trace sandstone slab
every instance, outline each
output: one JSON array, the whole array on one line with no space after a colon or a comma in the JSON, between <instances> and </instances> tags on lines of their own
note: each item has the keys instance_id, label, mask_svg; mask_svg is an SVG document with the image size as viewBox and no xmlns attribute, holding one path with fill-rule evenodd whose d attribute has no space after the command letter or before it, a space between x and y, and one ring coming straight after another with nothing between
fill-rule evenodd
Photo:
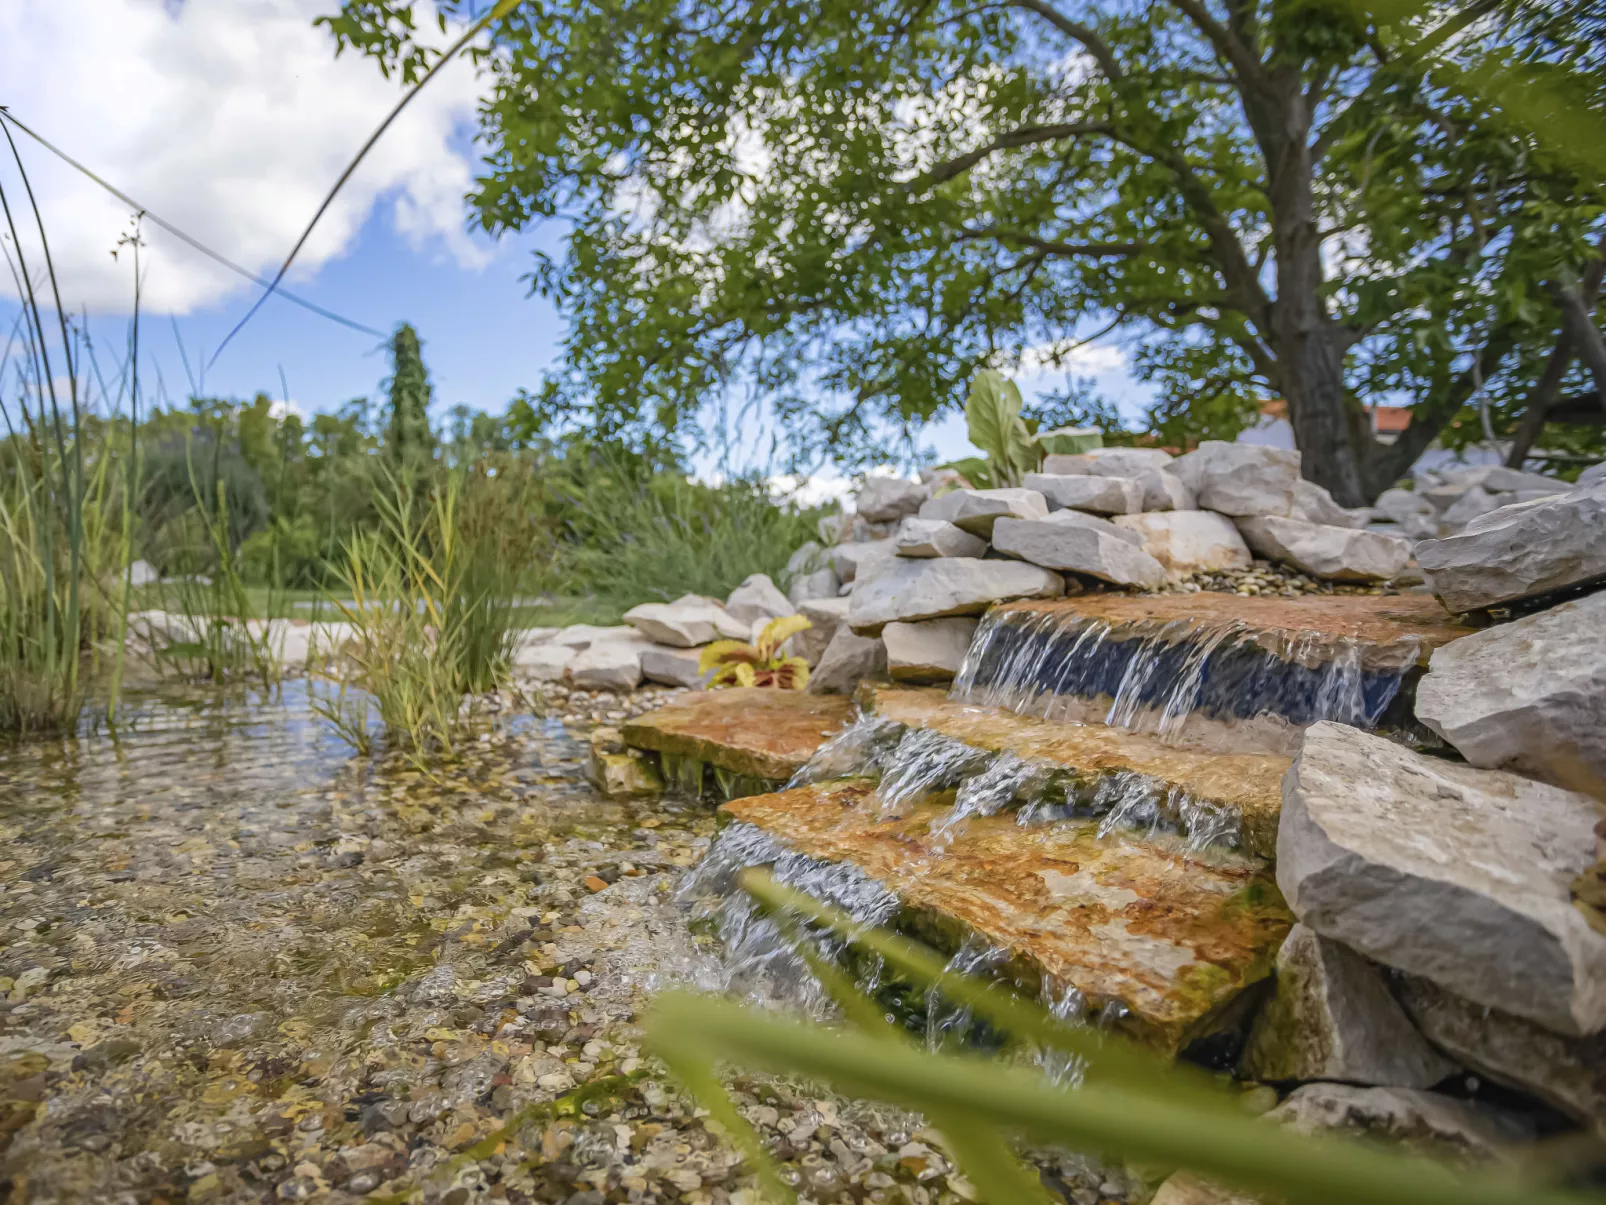
<instances>
[{"instance_id":1,"label":"sandstone slab","mask_svg":"<svg viewBox=\"0 0 1606 1205\"><path fill-rule=\"evenodd\" d=\"M886 648L880 636L863 636L856 634L845 622L836 628L811 675L807 690L812 695L850 695L864 680L884 675L887 671L887 657Z\"/></svg>"},{"instance_id":2,"label":"sandstone slab","mask_svg":"<svg viewBox=\"0 0 1606 1205\"><path fill-rule=\"evenodd\" d=\"M1475 767L1510 770L1606 800L1606 591L1467 636L1436 650L1417 692L1416 715L1442 736Z\"/></svg>"},{"instance_id":3,"label":"sandstone slab","mask_svg":"<svg viewBox=\"0 0 1606 1205\"><path fill-rule=\"evenodd\" d=\"M993 530L993 545L997 551L1047 569L1078 572L1116 585L1152 588L1165 582L1165 569L1159 562L1121 536L1073 522L1058 522L1051 516L1041 520L1000 520ZM1071 478L1070 480L1118 481L1112 478Z\"/></svg>"},{"instance_id":4,"label":"sandstone slab","mask_svg":"<svg viewBox=\"0 0 1606 1205\"><path fill-rule=\"evenodd\" d=\"M1343 581L1385 581L1402 573L1411 558L1410 542L1367 530L1323 525L1287 517L1264 516L1238 519L1237 526L1249 547L1264 557L1290 564L1323 579Z\"/></svg>"},{"instance_id":5,"label":"sandstone slab","mask_svg":"<svg viewBox=\"0 0 1606 1205\"><path fill-rule=\"evenodd\" d=\"M1041 473L1028 473L1024 478L1025 488L1042 493L1051 510L1072 509L1098 514L1128 514L1143 509L1144 486L1134 478L1099 475L1056 475Z\"/></svg>"},{"instance_id":6,"label":"sandstone slab","mask_svg":"<svg viewBox=\"0 0 1606 1205\"><path fill-rule=\"evenodd\" d=\"M1254 558L1232 521L1214 512L1183 509L1164 511L1117 517L1115 525L1140 537L1142 549L1160 563L1170 574L1180 577L1195 573L1250 568Z\"/></svg>"},{"instance_id":7,"label":"sandstone slab","mask_svg":"<svg viewBox=\"0 0 1606 1205\"><path fill-rule=\"evenodd\" d=\"M947 682L952 680L960 668L978 623L975 619L962 617L928 620L913 623L893 622L882 629L882 639L885 645L888 673L895 681L917 683Z\"/></svg>"},{"instance_id":8,"label":"sandstone slab","mask_svg":"<svg viewBox=\"0 0 1606 1205\"><path fill-rule=\"evenodd\" d=\"M1590 1034L1606 1028L1606 936L1595 931L1569 898L1568 883L1594 862L1594 830L1601 809L1587 797L1505 773L1471 768L1418 754L1387 740L1337 723L1310 726L1284 785L1277 854L1277 878L1296 915L1311 928L1387 965L1419 975L1471 1000L1520 1015L1566 1035Z\"/></svg>"},{"instance_id":9,"label":"sandstone slab","mask_svg":"<svg viewBox=\"0 0 1606 1205\"><path fill-rule=\"evenodd\" d=\"M730 617L745 625L748 632L765 622L795 613L795 606L766 573L755 573L746 578L726 599L725 610Z\"/></svg>"},{"instance_id":10,"label":"sandstone slab","mask_svg":"<svg viewBox=\"0 0 1606 1205\"><path fill-rule=\"evenodd\" d=\"M1065 592L1064 582L1058 575L1040 567L1013 562L954 557L934 559L899 558L853 594L848 623L859 634L877 634L886 623L979 614L993 603L1009 599L1058 597Z\"/></svg>"},{"instance_id":11,"label":"sandstone slab","mask_svg":"<svg viewBox=\"0 0 1606 1205\"><path fill-rule=\"evenodd\" d=\"M904 520L894 538L895 549L898 556L914 558L967 557L975 558L984 555L988 541L944 520L912 518Z\"/></svg>"},{"instance_id":12,"label":"sandstone slab","mask_svg":"<svg viewBox=\"0 0 1606 1205\"><path fill-rule=\"evenodd\" d=\"M1215 851L1198 857L1123 837L1099 838L1095 821L1022 826L1008 816L974 817L961 830L934 835L931 825L946 809L921 805L898 817L882 818L868 782L821 784L735 801L722 809L730 818L755 825L805 855L827 862L848 862L901 898L913 931L950 950L971 936L1007 954L1005 972L1035 996L1039 987L1077 990L1093 1012L1112 1004L1117 1027L1167 1053L1212 1028L1222 1011L1247 987L1265 978L1290 922L1275 887L1259 861Z\"/></svg>"},{"instance_id":13,"label":"sandstone slab","mask_svg":"<svg viewBox=\"0 0 1606 1205\"><path fill-rule=\"evenodd\" d=\"M1300 478L1300 455L1297 451L1221 441L1204 441L1197 449L1175 459L1169 467L1195 495L1198 507L1237 517L1273 515L1287 516L1293 509L1297 482Z\"/></svg>"},{"instance_id":14,"label":"sandstone slab","mask_svg":"<svg viewBox=\"0 0 1606 1205\"><path fill-rule=\"evenodd\" d=\"M926 488L918 482L892 477L868 477L856 498L855 507L858 515L870 522L895 522L907 515L915 514L928 497Z\"/></svg>"},{"instance_id":15,"label":"sandstone slab","mask_svg":"<svg viewBox=\"0 0 1606 1205\"><path fill-rule=\"evenodd\" d=\"M659 644L682 648L697 647L722 638L746 639L751 623L744 623L710 600L688 594L672 603L652 603L638 605L625 613L624 619L645 637Z\"/></svg>"},{"instance_id":16,"label":"sandstone slab","mask_svg":"<svg viewBox=\"0 0 1606 1205\"><path fill-rule=\"evenodd\" d=\"M1416 557L1430 586L1451 610L1463 611L1496 606L1606 579L1606 480L1565 493L1504 507L1476 519L1455 535L1417 545Z\"/></svg>"},{"instance_id":17,"label":"sandstone slab","mask_svg":"<svg viewBox=\"0 0 1606 1205\"><path fill-rule=\"evenodd\" d=\"M734 774L774 781L785 781L812 756L816 749L850 721L853 709L848 699L763 688L735 688L688 694L620 726L623 739L628 746L706 763Z\"/></svg>"},{"instance_id":18,"label":"sandstone slab","mask_svg":"<svg viewBox=\"0 0 1606 1205\"><path fill-rule=\"evenodd\" d=\"M1278 954L1275 994L1256 1017L1239 1071L1244 1078L1274 1081L1336 1081L1363 1085L1426 1089L1454 1074L1457 1067L1430 1047L1389 991L1378 969L1356 953L1300 924L1291 931Z\"/></svg>"},{"instance_id":19,"label":"sandstone slab","mask_svg":"<svg viewBox=\"0 0 1606 1205\"><path fill-rule=\"evenodd\" d=\"M1040 518L1047 515L1048 505L1042 494L1036 490L1011 488L979 490L955 489L923 504L918 512L919 518L945 520L975 535L990 539L994 523L1000 518Z\"/></svg>"}]
</instances>

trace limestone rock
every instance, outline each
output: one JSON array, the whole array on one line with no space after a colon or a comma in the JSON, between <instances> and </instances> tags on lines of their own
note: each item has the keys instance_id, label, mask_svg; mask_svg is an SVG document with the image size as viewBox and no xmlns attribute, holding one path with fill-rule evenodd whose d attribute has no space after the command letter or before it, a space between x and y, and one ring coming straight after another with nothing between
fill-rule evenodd
<instances>
[{"instance_id":1,"label":"limestone rock","mask_svg":"<svg viewBox=\"0 0 1606 1205\"><path fill-rule=\"evenodd\" d=\"M1389 1087L1428 1088L1453 1074L1457 1068L1430 1048L1390 993L1377 967L1339 943L1321 937L1304 925L1296 925L1278 952L1276 993L1257 1016L1244 1055L1240 1074L1247 1078L1272 1081L1325 1080Z\"/></svg>"},{"instance_id":2,"label":"limestone rock","mask_svg":"<svg viewBox=\"0 0 1606 1205\"><path fill-rule=\"evenodd\" d=\"M1601 810L1582 795L1501 772L1476 769L1415 753L1388 740L1332 722L1308 727L1299 753L1286 777L1277 846L1277 881L1292 910L1307 926L1384 964L1431 979L1448 990L1573 1036L1606 1028L1606 940L1572 904L1567 885L1595 861L1593 829Z\"/></svg>"},{"instance_id":3,"label":"limestone rock","mask_svg":"<svg viewBox=\"0 0 1606 1205\"><path fill-rule=\"evenodd\" d=\"M856 498L857 515L870 522L893 522L917 512L928 497L926 489L921 483L893 477L868 477Z\"/></svg>"},{"instance_id":4,"label":"limestone rock","mask_svg":"<svg viewBox=\"0 0 1606 1205\"><path fill-rule=\"evenodd\" d=\"M1564 1038L1521 1018L1462 999L1421 978L1403 975L1395 986L1396 993L1425 1038L1472 1070L1498 1083L1527 1092L1600 1131L1606 1130L1606 1036Z\"/></svg>"},{"instance_id":5,"label":"limestone rock","mask_svg":"<svg viewBox=\"0 0 1606 1205\"><path fill-rule=\"evenodd\" d=\"M840 592L842 584L834 569L826 567L794 577L787 591L787 597L796 607L808 600L823 598L835 598Z\"/></svg>"},{"instance_id":6,"label":"limestone rock","mask_svg":"<svg viewBox=\"0 0 1606 1205\"><path fill-rule=\"evenodd\" d=\"M1263 1198L1249 1196L1225 1187L1188 1172L1174 1172L1160 1187L1148 1205L1263 1205Z\"/></svg>"},{"instance_id":7,"label":"limestone rock","mask_svg":"<svg viewBox=\"0 0 1606 1205\"><path fill-rule=\"evenodd\" d=\"M883 627L882 638L885 646L888 672L895 681L919 683L947 682L953 679L961 666L978 624L977 619L961 617L929 620L913 623L893 622Z\"/></svg>"},{"instance_id":8,"label":"limestone rock","mask_svg":"<svg viewBox=\"0 0 1606 1205\"><path fill-rule=\"evenodd\" d=\"M1161 470L1148 470L1133 477L1143 488L1142 509L1147 512L1158 511L1183 511L1196 509L1196 501L1192 493L1179 477L1170 472Z\"/></svg>"},{"instance_id":9,"label":"limestone rock","mask_svg":"<svg viewBox=\"0 0 1606 1205\"><path fill-rule=\"evenodd\" d=\"M832 567L843 584L854 582L865 567L879 561L891 559L896 553L896 542L890 539L864 543L839 545L832 552Z\"/></svg>"},{"instance_id":10,"label":"limestone rock","mask_svg":"<svg viewBox=\"0 0 1606 1205\"><path fill-rule=\"evenodd\" d=\"M1214 440L1203 442L1197 449L1173 460L1170 468L1195 495L1197 507L1233 516L1289 515L1293 510L1296 483L1300 478L1300 455L1298 451Z\"/></svg>"},{"instance_id":11,"label":"limestone rock","mask_svg":"<svg viewBox=\"0 0 1606 1205\"><path fill-rule=\"evenodd\" d=\"M998 551L1045 568L1079 572L1117 585L1153 588L1165 582L1165 569L1158 561L1125 539L1073 522L1060 522L1050 517L1042 520L1001 520L994 529L994 547Z\"/></svg>"},{"instance_id":12,"label":"limestone rock","mask_svg":"<svg viewBox=\"0 0 1606 1205\"><path fill-rule=\"evenodd\" d=\"M1054 511L1067 508L1101 514L1126 514L1138 512L1143 508L1144 489L1141 483L1131 478L1096 475L1056 475L1041 473L1031 473L1024 476L1025 488L1041 493Z\"/></svg>"},{"instance_id":13,"label":"limestone rock","mask_svg":"<svg viewBox=\"0 0 1606 1205\"><path fill-rule=\"evenodd\" d=\"M642 681L641 656L652 643L647 640L616 638L592 644L576 655L567 668L567 676L575 687L621 691L634 690Z\"/></svg>"},{"instance_id":14,"label":"limestone rock","mask_svg":"<svg viewBox=\"0 0 1606 1205\"><path fill-rule=\"evenodd\" d=\"M1182 576L1194 573L1251 568L1253 561L1250 551L1232 521L1213 512L1193 510L1174 510L1139 515L1119 516L1113 521L1116 526L1140 536L1142 548L1172 574Z\"/></svg>"},{"instance_id":15,"label":"limestone rock","mask_svg":"<svg viewBox=\"0 0 1606 1205\"><path fill-rule=\"evenodd\" d=\"M792 577L815 571L828 563L824 548L816 541L808 541L795 550L787 562L786 573Z\"/></svg>"},{"instance_id":16,"label":"limestone rock","mask_svg":"<svg viewBox=\"0 0 1606 1205\"><path fill-rule=\"evenodd\" d=\"M641 651L641 672L647 680L671 686L693 688L703 686L704 676L698 669L701 650L696 648L676 648L656 646Z\"/></svg>"},{"instance_id":17,"label":"limestone rock","mask_svg":"<svg viewBox=\"0 0 1606 1205\"><path fill-rule=\"evenodd\" d=\"M1387 1087L1359 1087L1341 1084L1316 1083L1299 1088L1265 1117L1302 1133L1343 1132L1399 1143L1428 1155L1453 1156L1479 1162L1511 1157L1504 1148L1533 1139L1532 1127L1516 1115L1484 1105L1424 1091Z\"/></svg>"},{"instance_id":18,"label":"limestone rock","mask_svg":"<svg viewBox=\"0 0 1606 1205\"><path fill-rule=\"evenodd\" d=\"M975 535L990 539L994 522L1001 517L1026 518L1042 518L1048 513L1048 506L1042 494L1036 490L1011 488L980 490L956 489L926 502L919 510L919 518L946 520Z\"/></svg>"},{"instance_id":19,"label":"limestone rock","mask_svg":"<svg viewBox=\"0 0 1606 1205\"><path fill-rule=\"evenodd\" d=\"M726 612L733 618L751 627L760 621L778 618L795 613L795 606L776 586L767 574L757 573L749 576L730 595L726 601Z\"/></svg>"},{"instance_id":20,"label":"limestone rock","mask_svg":"<svg viewBox=\"0 0 1606 1205\"><path fill-rule=\"evenodd\" d=\"M1437 510L1429 500L1414 492L1393 487L1379 495L1372 508L1381 515L1397 523L1404 524L1408 518L1417 517L1436 520Z\"/></svg>"},{"instance_id":21,"label":"limestone rock","mask_svg":"<svg viewBox=\"0 0 1606 1205\"><path fill-rule=\"evenodd\" d=\"M836 631L812 673L806 691L812 694L851 694L863 680L885 674L887 670L887 654L885 645L879 636L859 636L844 623Z\"/></svg>"},{"instance_id":22,"label":"limestone rock","mask_svg":"<svg viewBox=\"0 0 1606 1205\"><path fill-rule=\"evenodd\" d=\"M1584 469L1579 475L1575 483L1576 487L1591 485L1601 482L1606 482L1606 460Z\"/></svg>"},{"instance_id":23,"label":"limestone rock","mask_svg":"<svg viewBox=\"0 0 1606 1205\"><path fill-rule=\"evenodd\" d=\"M894 539L896 555L915 558L960 557L981 557L987 549L987 541L943 520L911 518L904 520Z\"/></svg>"},{"instance_id":24,"label":"limestone rock","mask_svg":"<svg viewBox=\"0 0 1606 1205\"><path fill-rule=\"evenodd\" d=\"M805 600L799 607L799 613L809 620L812 626L792 638L791 644L797 654L804 657L811 667L817 666L836 631L844 624L850 604L850 599L842 597Z\"/></svg>"},{"instance_id":25,"label":"limestone rock","mask_svg":"<svg viewBox=\"0 0 1606 1205\"><path fill-rule=\"evenodd\" d=\"M617 639L629 641L640 641L640 634L630 625L600 626L577 624L562 628L548 638L547 643L582 651L594 644Z\"/></svg>"},{"instance_id":26,"label":"limestone rock","mask_svg":"<svg viewBox=\"0 0 1606 1205\"><path fill-rule=\"evenodd\" d=\"M1109 447L1073 455L1050 455L1045 457L1042 472L1051 475L1096 475L1126 477L1135 477L1147 471L1166 469L1174 459L1164 450L1155 448Z\"/></svg>"},{"instance_id":27,"label":"limestone rock","mask_svg":"<svg viewBox=\"0 0 1606 1205\"><path fill-rule=\"evenodd\" d=\"M679 648L692 648L723 638L746 639L750 626L711 601L692 595L686 595L672 603L652 603L638 605L625 613L624 619L644 636L656 643Z\"/></svg>"},{"instance_id":28,"label":"limestone rock","mask_svg":"<svg viewBox=\"0 0 1606 1205\"><path fill-rule=\"evenodd\" d=\"M1373 509L1364 507L1351 509L1340 506L1325 487L1302 478L1296 481L1294 489L1294 505L1290 516L1310 522L1340 527L1365 528L1373 517Z\"/></svg>"},{"instance_id":29,"label":"limestone rock","mask_svg":"<svg viewBox=\"0 0 1606 1205\"><path fill-rule=\"evenodd\" d=\"M538 682L553 682L561 680L567 668L579 654L577 650L570 646L547 643L521 643L516 649L513 659L513 665L520 675Z\"/></svg>"},{"instance_id":30,"label":"limestone rock","mask_svg":"<svg viewBox=\"0 0 1606 1205\"><path fill-rule=\"evenodd\" d=\"M1606 578L1606 480L1562 494L1504 507L1476 519L1458 534L1418 544L1415 554L1429 584L1451 611L1462 611L1495 606Z\"/></svg>"},{"instance_id":31,"label":"limestone rock","mask_svg":"<svg viewBox=\"0 0 1606 1205\"><path fill-rule=\"evenodd\" d=\"M1035 566L1008 561L955 558L929 559L897 558L892 565L854 593L847 621L855 632L878 635L885 623L981 614L992 603L1012 599L1061 597L1066 587L1059 575Z\"/></svg>"},{"instance_id":32,"label":"limestone rock","mask_svg":"<svg viewBox=\"0 0 1606 1205\"><path fill-rule=\"evenodd\" d=\"M1378 581L1392 579L1404 570L1412 555L1410 542L1370 531L1324 525L1286 517L1264 516L1238 519L1237 526L1249 547L1262 556L1289 564L1323 579L1346 581Z\"/></svg>"},{"instance_id":33,"label":"limestone rock","mask_svg":"<svg viewBox=\"0 0 1606 1205\"><path fill-rule=\"evenodd\" d=\"M1429 672L1418 685L1415 714L1477 767L1509 770L1606 799L1606 591L1459 639L1434 651Z\"/></svg>"},{"instance_id":34,"label":"limestone rock","mask_svg":"<svg viewBox=\"0 0 1606 1205\"><path fill-rule=\"evenodd\" d=\"M1043 522L1072 525L1103 533L1112 537L1124 540L1136 547L1142 547L1142 537L1137 533L1117 524L1110 519L1075 510L1059 510L1051 513Z\"/></svg>"},{"instance_id":35,"label":"limestone rock","mask_svg":"<svg viewBox=\"0 0 1606 1205\"><path fill-rule=\"evenodd\" d=\"M822 543L829 548L843 542L851 530L851 517L839 511L820 518L816 529Z\"/></svg>"},{"instance_id":36,"label":"limestone rock","mask_svg":"<svg viewBox=\"0 0 1606 1205\"><path fill-rule=\"evenodd\" d=\"M1449 528L1460 529L1473 520L1500 508L1503 503L1494 495L1476 485L1465 491L1448 506L1441 515L1441 522Z\"/></svg>"}]
</instances>

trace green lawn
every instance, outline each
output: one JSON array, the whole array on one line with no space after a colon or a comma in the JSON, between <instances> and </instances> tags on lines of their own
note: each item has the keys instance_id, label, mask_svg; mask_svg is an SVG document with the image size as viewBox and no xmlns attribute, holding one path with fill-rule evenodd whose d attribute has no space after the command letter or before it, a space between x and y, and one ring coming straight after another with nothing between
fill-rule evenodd
<instances>
[{"instance_id":1,"label":"green lawn","mask_svg":"<svg viewBox=\"0 0 1606 1205\"><path fill-rule=\"evenodd\" d=\"M335 620L340 617L332 595L322 590L287 590L264 587L246 587L252 615L259 617ZM515 617L521 627L558 627L582 623L611 626L620 622L621 609L592 599L563 597L549 604L520 606L515 609ZM135 591L134 609L180 609L175 593L167 593L164 606L164 591L154 587Z\"/></svg>"}]
</instances>

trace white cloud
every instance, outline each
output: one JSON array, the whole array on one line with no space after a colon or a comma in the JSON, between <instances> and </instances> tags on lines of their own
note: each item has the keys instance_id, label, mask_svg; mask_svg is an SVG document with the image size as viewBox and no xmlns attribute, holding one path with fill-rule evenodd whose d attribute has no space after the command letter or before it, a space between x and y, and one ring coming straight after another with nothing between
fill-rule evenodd
<instances>
[{"instance_id":1,"label":"white cloud","mask_svg":"<svg viewBox=\"0 0 1606 1205\"><path fill-rule=\"evenodd\" d=\"M351 50L336 60L332 38L311 20L335 8L326 0L215 0L179 5L156 0L8 0L0 6L0 75L14 115L120 188L199 240L262 275L274 272L340 172L399 96L401 85ZM483 265L489 254L465 234L463 196L472 182L473 160L460 153L479 89L467 60L453 63L423 91L385 135L324 218L301 255L291 279L303 279L345 251L376 204L387 203L394 227L411 242L445 252L467 266ZM65 302L101 312L127 310L132 290L129 264L109 255L130 222L127 207L26 139L17 135L50 235ZM184 313L254 287L147 223L146 305L156 312ZM16 184L15 170L6 162L0 179ZM424 13L419 27L429 29L434 17Z\"/></svg>"},{"instance_id":2,"label":"white cloud","mask_svg":"<svg viewBox=\"0 0 1606 1205\"><path fill-rule=\"evenodd\" d=\"M1063 342L1037 345L1026 349L1021 358L1021 373L1033 377L1053 373L1072 371L1093 375L1120 372L1127 368L1126 354L1118 347L1106 344L1090 343L1072 347L1068 352L1063 350L1074 341L1067 340Z\"/></svg>"}]
</instances>

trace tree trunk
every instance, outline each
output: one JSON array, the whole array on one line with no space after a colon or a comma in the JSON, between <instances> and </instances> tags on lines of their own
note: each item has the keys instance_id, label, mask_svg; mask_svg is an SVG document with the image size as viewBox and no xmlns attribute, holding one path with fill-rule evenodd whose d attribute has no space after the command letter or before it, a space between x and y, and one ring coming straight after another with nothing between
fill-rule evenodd
<instances>
[{"instance_id":1,"label":"tree trunk","mask_svg":"<svg viewBox=\"0 0 1606 1205\"><path fill-rule=\"evenodd\" d=\"M1300 309L1279 298L1276 343L1296 446L1301 450L1303 476L1327 489L1341 506L1356 507L1370 502L1363 478L1344 385L1342 345L1332 331L1323 329L1325 316L1314 323L1301 321L1291 312Z\"/></svg>"},{"instance_id":2,"label":"tree trunk","mask_svg":"<svg viewBox=\"0 0 1606 1205\"><path fill-rule=\"evenodd\" d=\"M1587 366L1602 397L1606 399L1606 342L1595 322L1578 284L1574 282L1563 282L1553 288L1562 312L1564 328L1576 348L1580 360Z\"/></svg>"}]
</instances>

